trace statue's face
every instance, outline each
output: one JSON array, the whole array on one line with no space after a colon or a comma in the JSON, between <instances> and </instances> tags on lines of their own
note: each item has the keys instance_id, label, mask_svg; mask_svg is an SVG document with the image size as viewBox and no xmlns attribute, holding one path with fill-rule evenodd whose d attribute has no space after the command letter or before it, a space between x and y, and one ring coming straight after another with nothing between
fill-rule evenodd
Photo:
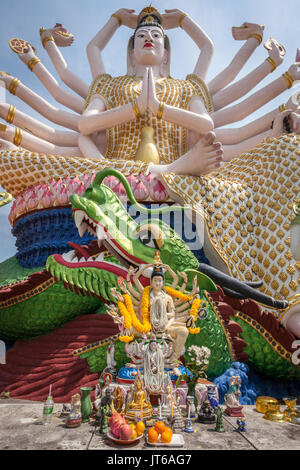
<instances>
[{"instance_id":1,"label":"statue's face","mask_svg":"<svg viewBox=\"0 0 300 470\"><path fill-rule=\"evenodd\" d=\"M155 26L150 26L148 27L142 27L138 29L135 35L134 41L133 58L137 64L153 66L156 65L162 65L166 51L164 45L164 37L163 33L161 29Z\"/></svg>"},{"instance_id":2,"label":"statue's face","mask_svg":"<svg viewBox=\"0 0 300 470\"><path fill-rule=\"evenodd\" d=\"M153 290L157 292L157 291L161 291L163 288L163 286L164 282L162 277L160 276L154 276L152 279L151 286Z\"/></svg>"}]
</instances>

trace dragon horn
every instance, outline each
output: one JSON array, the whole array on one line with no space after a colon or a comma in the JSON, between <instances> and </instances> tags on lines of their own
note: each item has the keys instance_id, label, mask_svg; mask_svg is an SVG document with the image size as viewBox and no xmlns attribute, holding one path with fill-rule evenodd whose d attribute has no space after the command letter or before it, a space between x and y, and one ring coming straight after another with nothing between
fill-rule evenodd
<instances>
[{"instance_id":1,"label":"dragon horn","mask_svg":"<svg viewBox=\"0 0 300 470\"><path fill-rule=\"evenodd\" d=\"M198 270L212 278L214 282L232 291L236 294L240 294L246 298L250 298L264 305L278 309L286 309L289 305L286 300L279 300L275 299L270 296L266 295L243 282L231 277L219 270L211 266L201 263L200 262Z\"/></svg>"},{"instance_id":2,"label":"dragon horn","mask_svg":"<svg viewBox=\"0 0 300 470\"><path fill-rule=\"evenodd\" d=\"M92 186L101 185L104 179L108 176L114 176L122 183L127 195L129 202L137 208L141 212L149 215L154 214L162 214L168 212L175 211L179 211L190 209L189 207L179 206L175 206L167 207L160 209L147 209L136 201L130 186L126 178L117 170L110 168L106 168L98 173L95 177Z\"/></svg>"},{"instance_id":3,"label":"dragon horn","mask_svg":"<svg viewBox=\"0 0 300 470\"><path fill-rule=\"evenodd\" d=\"M0 192L0 198L3 198L0 201L0 207L5 206L3 205L9 204L12 200L12 195L10 193L4 192Z\"/></svg>"}]
</instances>

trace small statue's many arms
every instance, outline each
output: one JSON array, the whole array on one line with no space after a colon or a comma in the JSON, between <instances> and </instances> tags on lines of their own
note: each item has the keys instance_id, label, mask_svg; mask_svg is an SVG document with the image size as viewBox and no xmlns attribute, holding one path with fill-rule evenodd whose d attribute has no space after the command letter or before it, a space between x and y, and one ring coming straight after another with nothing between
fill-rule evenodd
<instances>
[{"instance_id":1,"label":"small statue's many arms","mask_svg":"<svg viewBox=\"0 0 300 470\"><path fill-rule=\"evenodd\" d=\"M108 311L116 323L120 323L122 332L118 339L125 342L130 342L136 337L146 336L150 339L154 337L170 340L173 344L173 351L174 359L178 359L184 351L185 343L189 333L196 334L200 332L200 328L195 325L202 302L198 294L197 277L194 278L192 291L186 295L185 291L188 281L186 273L175 273L167 264L162 264L158 250L155 255L154 264L145 264L135 272L133 268L129 269L126 281L119 277L119 284L122 294L115 288L111 290L117 301L117 307L112 305ZM152 269L150 285L145 287L141 283L140 278L145 270ZM171 287L165 285L165 274L164 270L170 274L173 279ZM180 276L183 280L180 288L176 289ZM133 277L134 287L130 278Z\"/></svg>"}]
</instances>

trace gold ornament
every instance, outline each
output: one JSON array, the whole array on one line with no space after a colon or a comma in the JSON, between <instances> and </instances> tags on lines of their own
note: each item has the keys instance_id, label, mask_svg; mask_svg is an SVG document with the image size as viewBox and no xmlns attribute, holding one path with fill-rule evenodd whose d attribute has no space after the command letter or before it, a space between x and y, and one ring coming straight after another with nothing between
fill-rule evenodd
<instances>
[{"instance_id":1,"label":"gold ornament","mask_svg":"<svg viewBox=\"0 0 300 470\"><path fill-rule=\"evenodd\" d=\"M8 89L10 93L14 95L16 94L16 90L19 84L21 83L19 79L15 78L11 81L11 82L9 86L9 89Z\"/></svg>"},{"instance_id":2,"label":"gold ornament","mask_svg":"<svg viewBox=\"0 0 300 470\"><path fill-rule=\"evenodd\" d=\"M248 37L250 38L254 38L258 40L259 44L261 44L262 40L262 35L258 33L254 33Z\"/></svg>"},{"instance_id":3,"label":"gold ornament","mask_svg":"<svg viewBox=\"0 0 300 470\"><path fill-rule=\"evenodd\" d=\"M18 146L16 147L20 146L22 139L22 130L18 128L16 128L15 131L15 135L13 141L14 145Z\"/></svg>"},{"instance_id":4,"label":"gold ornament","mask_svg":"<svg viewBox=\"0 0 300 470\"><path fill-rule=\"evenodd\" d=\"M274 59L270 57L269 56L266 60L271 66L271 74L277 67L277 65Z\"/></svg>"},{"instance_id":5,"label":"gold ornament","mask_svg":"<svg viewBox=\"0 0 300 470\"><path fill-rule=\"evenodd\" d=\"M15 115L16 111L16 107L11 105L9 108L8 114L6 120L9 123L13 123L13 122Z\"/></svg>"},{"instance_id":6,"label":"gold ornament","mask_svg":"<svg viewBox=\"0 0 300 470\"><path fill-rule=\"evenodd\" d=\"M45 45L48 43L46 42L53 41L54 43L54 39L53 36L46 36L48 37L44 37L42 40L42 44L45 49Z\"/></svg>"},{"instance_id":7,"label":"gold ornament","mask_svg":"<svg viewBox=\"0 0 300 470\"><path fill-rule=\"evenodd\" d=\"M141 141L137 150L136 154L135 159L146 163L152 163L159 164L160 162L159 152L158 151L154 141L154 128L147 126L141 130Z\"/></svg>"},{"instance_id":8,"label":"gold ornament","mask_svg":"<svg viewBox=\"0 0 300 470\"><path fill-rule=\"evenodd\" d=\"M36 64L40 62L40 59L36 57L32 58L27 64L28 68L32 71Z\"/></svg>"},{"instance_id":9,"label":"gold ornament","mask_svg":"<svg viewBox=\"0 0 300 470\"><path fill-rule=\"evenodd\" d=\"M291 74L288 71L286 72L282 75L284 78L287 84L288 88L288 89L292 87L294 80Z\"/></svg>"}]
</instances>

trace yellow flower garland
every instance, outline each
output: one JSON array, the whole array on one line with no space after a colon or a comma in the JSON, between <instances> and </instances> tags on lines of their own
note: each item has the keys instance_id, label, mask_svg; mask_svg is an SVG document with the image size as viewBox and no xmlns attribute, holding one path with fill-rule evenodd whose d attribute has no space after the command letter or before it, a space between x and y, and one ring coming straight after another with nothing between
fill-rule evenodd
<instances>
[{"instance_id":1,"label":"yellow flower garland","mask_svg":"<svg viewBox=\"0 0 300 470\"><path fill-rule=\"evenodd\" d=\"M150 314L150 285L144 288L141 301L142 324L138 319L135 313L130 295L126 294L123 294L124 302L118 300L118 307L121 314L124 318L124 328L129 329L133 326L137 331L143 334L147 333L151 331ZM185 294L170 287L166 286L165 287L166 292L170 295L184 301L192 301L193 296ZM195 298L190 309L190 314L194 321L196 321L198 310L202 303L200 298ZM130 336L127 335L123 336L119 336L119 340L127 343L132 341L134 337L133 335ZM188 329L191 334L198 334L200 331L200 327Z\"/></svg>"}]
</instances>

